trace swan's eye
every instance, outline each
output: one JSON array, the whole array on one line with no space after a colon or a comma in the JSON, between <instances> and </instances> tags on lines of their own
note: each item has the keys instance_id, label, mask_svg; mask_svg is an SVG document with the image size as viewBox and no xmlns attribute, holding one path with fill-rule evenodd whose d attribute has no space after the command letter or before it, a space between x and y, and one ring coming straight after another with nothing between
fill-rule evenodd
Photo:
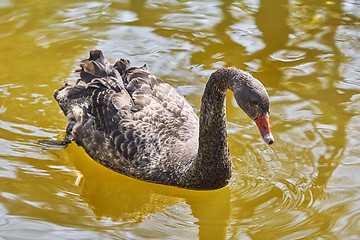
<instances>
[{"instance_id":1,"label":"swan's eye","mask_svg":"<svg viewBox=\"0 0 360 240\"><path fill-rule=\"evenodd\" d=\"M252 100L251 103L253 105L258 105L256 100Z\"/></svg>"}]
</instances>

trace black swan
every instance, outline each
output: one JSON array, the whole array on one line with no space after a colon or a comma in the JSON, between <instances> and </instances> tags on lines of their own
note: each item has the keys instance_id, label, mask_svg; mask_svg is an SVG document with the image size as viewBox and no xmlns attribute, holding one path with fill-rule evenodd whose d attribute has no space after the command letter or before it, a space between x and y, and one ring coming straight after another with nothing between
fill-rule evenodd
<instances>
[{"instance_id":1,"label":"black swan","mask_svg":"<svg viewBox=\"0 0 360 240\"><path fill-rule=\"evenodd\" d=\"M202 100L199 119L188 102L176 89L157 77L150 74L146 65L139 67L134 67L128 60L120 59L114 64L110 64L104 57L100 50L92 50L88 59L81 61L79 71L81 77L77 83L66 83L64 87L56 91L54 96L68 120L65 139L61 142L66 145L72 141L83 147L89 156L97 162L114 171L140 180L195 190L209 190L216 189L226 186L231 176L231 162L227 140L225 106L225 97L227 89L232 90L238 104L249 117L255 121L264 140L268 144L272 144L274 140L269 128L269 97L265 88L260 82L247 72L234 68L223 68L212 73L206 85Z\"/></svg>"}]
</instances>

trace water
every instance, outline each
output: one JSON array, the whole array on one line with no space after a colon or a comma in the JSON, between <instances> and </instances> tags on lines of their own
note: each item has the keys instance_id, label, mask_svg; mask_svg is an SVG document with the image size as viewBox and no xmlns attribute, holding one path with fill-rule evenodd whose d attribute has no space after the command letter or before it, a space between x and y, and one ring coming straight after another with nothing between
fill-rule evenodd
<instances>
[{"instance_id":1,"label":"water","mask_svg":"<svg viewBox=\"0 0 360 240\"><path fill-rule=\"evenodd\" d=\"M0 235L3 239L263 239L360 239L360 127L359 28L360 4L354 0L314 1L308 0L236 1L37 1L1 0L0 5ZM221 66L235 66L250 72L264 83L271 97L271 126L276 143L269 147L263 142L254 124L236 105L232 94L228 92L227 101L229 142L233 165L233 176L228 187L216 191L204 192L191 191L142 182L114 173L93 162L82 149L73 144L64 149L43 149L38 140L62 140L67 122L53 98L53 91L62 86L62 81L78 79L73 71L92 48L102 49L109 59L128 58L137 65L147 64L153 73L177 87L198 113L203 89L210 73Z\"/></svg>"}]
</instances>

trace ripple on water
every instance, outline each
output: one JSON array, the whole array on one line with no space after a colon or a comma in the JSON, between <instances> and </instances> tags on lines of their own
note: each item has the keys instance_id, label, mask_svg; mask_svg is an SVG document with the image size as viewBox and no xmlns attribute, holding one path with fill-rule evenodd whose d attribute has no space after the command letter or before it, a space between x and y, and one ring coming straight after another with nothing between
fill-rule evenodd
<instances>
[{"instance_id":1,"label":"ripple on water","mask_svg":"<svg viewBox=\"0 0 360 240\"><path fill-rule=\"evenodd\" d=\"M305 53L304 51L296 50L288 50L285 49L277 51L270 55L270 58L275 61L288 62L294 62L299 61L305 59Z\"/></svg>"},{"instance_id":2,"label":"ripple on water","mask_svg":"<svg viewBox=\"0 0 360 240\"><path fill-rule=\"evenodd\" d=\"M184 203L175 205L164 208L164 212L160 212L154 213L150 215L142 222L136 225L135 229L131 232L128 233L127 238L132 239L147 238L147 236L151 236L157 239L167 239L172 238L175 236L179 236L178 240L179 239L191 239L195 238L198 234L198 227L193 223L198 220L192 216L190 206Z\"/></svg>"},{"instance_id":3,"label":"ripple on water","mask_svg":"<svg viewBox=\"0 0 360 240\"><path fill-rule=\"evenodd\" d=\"M55 132L60 130L48 129L44 128L26 124L16 123L4 121L0 120L0 129L11 132L12 134L23 135L31 136L36 137L41 137L52 138L56 136L57 135Z\"/></svg>"},{"instance_id":4,"label":"ripple on water","mask_svg":"<svg viewBox=\"0 0 360 240\"><path fill-rule=\"evenodd\" d=\"M241 198L235 200L237 206L242 205L248 209L233 209L233 213L240 212L247 212L246 217L241 220L241 222L236 225L247 226L247 233L252 238L257 239L262 236L268 236L270 240L272 236L286 236L287 239L294 239L298 237L310 236L318 231L320 227L315 224L309 224L309 222L315 222L308 210L314 201L311 188L304 191L299 189L296 184L287 180L283 180L276 182L270 179L248 179L244 189L241 192Z\"/></svg>"},{"instance_id":5,"label":"ripple on water","mask_svg":"<svg viewBox=\"0 0 360 240\"><path fill-rule=\"evenodd\" d=\"M279 147L275 146L277 150L258 144L246 145L244 152L235 153L241 158L233 160L234 164L234 174L231 182L232 194L233 218L238 220L233 225L246 229L246 234L252 239L260 239L264 236L278 238L283 235L287 239L293 239L301 237L314 235L322 227L316 221L309 210L313 205L316 200L313 191L313 177L316 172L316 168L302 158L307 154L311 154L311 150L304 151L304 156L293 155L283 150L289 147L289 145Z\"/></svg>"},{"instance_id":6,"label":"ripple on water","mask_svg":"<svg viewBox=\"0 0 360 240\"><path fill-rule=\"evenodd\" d=\"M94 231L86 229L67 227L44 221L39 220L32 218L20 216L16 216L4 215L0 220L0 224L2 236L6 236L8 240L9 239L110 239L110 237L100 233L95 230ZM3 206L0 206L0 214L2 209L5 210Z\"/></svg>"}]
</instances>

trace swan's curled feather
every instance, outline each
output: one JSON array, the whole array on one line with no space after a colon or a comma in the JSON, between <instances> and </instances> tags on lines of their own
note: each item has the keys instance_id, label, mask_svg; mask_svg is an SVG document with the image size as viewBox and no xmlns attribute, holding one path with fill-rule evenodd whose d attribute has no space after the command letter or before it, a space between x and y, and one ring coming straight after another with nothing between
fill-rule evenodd
<instances>
[{"instance_id":1,"label":"swan's curled feather","mask_svg":"<svg viewBox=\"0 0 360 240\"><path fill-rule=\"evenodd\" d=\"M196 157L197 144L198 132L198 118L190 105L177 90L165 82L153 75L149 74L147 66L136 68L127 60L122 59L111 65L104 59L100 51L91 51L90 58L81 63L81 80L76 84L68 84L55 92L55 98L69 121L65 138L70 141L74 141L85 149L92 158L103 165L123 174L147 181L166 183L174 175L183 174L182 169ZM171 147L176 145L176 149ZM159 181L159 176L163 176Z\"/></svg>"}]
</instances>

